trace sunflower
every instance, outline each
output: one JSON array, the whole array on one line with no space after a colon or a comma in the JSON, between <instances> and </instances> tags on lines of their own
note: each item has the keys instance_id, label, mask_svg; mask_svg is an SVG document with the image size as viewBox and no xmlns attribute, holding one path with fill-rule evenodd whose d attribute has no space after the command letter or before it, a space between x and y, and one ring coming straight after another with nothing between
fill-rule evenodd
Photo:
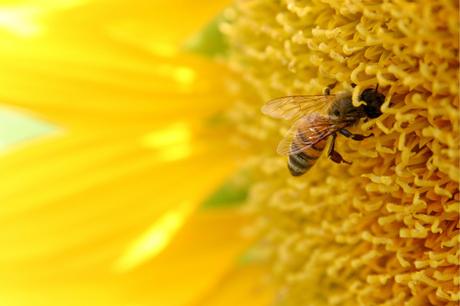
<instances>
[{"instance_id":1,"label":"sunflower","mask_svg":"<svg viewBox=\"0 0 460 306\"><path fill-rule=\"evenodd\" d=\"M254 90L258 97L238 102L230 112L240 131L241 138L259 151L251 161L255 185L251 186L249 204L259 219L257 225L262 237L262 247L268 251L280 293L279 305L456 305L460 300L459 199L459 58L459 9L457 1L350 1L288 0L284 1L240 0L227 13L228 21L222 27L230 42L230 66L246 79L246 85ZM330 83L337 83L336 90L347 89L354 82L353 103L358 106L360 93L367 88L378 88L386 97L381 109L383 113L379 118L363 122L353 129L357 133L375 135L359 143L343 137L338 140L338 149L352 165L334 164L323 155L306 175L299 178L290 177L285 159L276 156L276 142L281 139L289 125L263 116L259 111L264 102L277 97L296 94L320 94Z\"/></svg>"},{"instance_id":2,"label":"sunflower","mask_svg":"<svg viewBox=\"0 0 460 306\"><path fill-rule=\"evenodd\" d=\"M162 3L88 0L46 1L7 2L0 10L1 59L2 144L0 198L5 204L1 216L0 301L6 305L286 305L454 305L460 300L459 255L459 168L458 3L454 1L323 1L311 0L210 2L197 7L196 3L181 1ZM270 98L295 94L319 94L332 82L338 91L356 84L352 92L355 106L363 89L377 86L386 97L381 116L354 126L354 132L375 135L361 142L338 138L337 148L353 165L336 165L323 157L301 178L290 178L285 159L275 155L276 144L291 125L262 116L259 108ZM247 192L247 206L257 219L242 215L234 204L243 201ZM241 229L250 225L250 233L257 232L261 241L253 248L253 235L241 236ZM227 37L228 50L216 29L216 24ZM199 31L226 7L223 14L213 20L212 26ZM274 289L266 271L271 271L277 285ZM229 139L235 140L241 151L228 144ZM242 159L246 160L244 174L240 173ZM208 57L192 55L185 49ZM218 53L218 60L208 58Z\"/></svg>"},{"instance_id":3,"label":"sunflower","mask_svg":"<svg viewBox=\"0 0 460 306\"><path fill-rule=\"evenodd\" d=\"M228 4L224 1L208 1L198 8L192 1L133 1L77 0L59 1L4 1L0 7L0 98L1 138L0 229L0 305L163 305L266 305L273 294L263 277L264 265L242 257L252 240L240 232L250 221L234 203L241 200L235 193L245 193L237 174L242 153L228 145L226 136L232 131L221 121L220 115L233 99L227 92L226 78L231 74L223 64L209 58L184 52L184 45L213 54L214 40L208 45L200 43L196 34Z\"/></svg>"}]
</instances>

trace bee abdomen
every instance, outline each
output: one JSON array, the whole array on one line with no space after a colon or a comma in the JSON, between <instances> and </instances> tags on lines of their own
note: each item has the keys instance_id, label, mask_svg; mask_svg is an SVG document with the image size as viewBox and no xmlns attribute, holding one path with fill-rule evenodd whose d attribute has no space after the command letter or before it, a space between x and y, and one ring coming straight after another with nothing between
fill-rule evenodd
<instances>
[{"instance_id":1,"label":"bee abdomen","mask_svg":"<svg viewBox=\"0 0 460 306\"><path fill-rule=\"evenodd\" d=\"M288 168L292 176L300 176L307 172L314 164L315 160L316 162L317 157L314 157L310 156L303 152L298 153L289 155L288 160Z\"/></svg>"},{"instance_id":2,"label":"bee abdomen","mask_svg":"<svg viewBox=\"0 0 460 306\"><path fill-rule=\"evenodd\" d=\"M289 155L288 160L288 168L292 176L300 176L304 174L313 166L316 161L320 156L322 151L323 151L326 144L326 140L322 140L314 146L308 148L303 151ZM293 142L292 147L294 150L297 149L297 145Z\"/></svg>"}]
</instances>

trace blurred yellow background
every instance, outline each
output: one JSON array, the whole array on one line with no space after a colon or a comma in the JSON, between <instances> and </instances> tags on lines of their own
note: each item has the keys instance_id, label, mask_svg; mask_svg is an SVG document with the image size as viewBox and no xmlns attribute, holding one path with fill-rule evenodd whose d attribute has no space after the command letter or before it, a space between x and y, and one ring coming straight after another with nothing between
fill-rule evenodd
<instances>
[{"instance_id":1,"label":"blurred yellow background","mask_svg":"<svg viewBox=\"0 0 460 306\"><path fill-rule=\"evenodd\" d=\"M29 1L3 1L0 5L0 227L0 306L26 305L159 305L268 305L272 295L264 276L262 264L243 257L252 240L241 233L249 221L237 205L225 205L225 199L204 209L201 205L239 170L241 155L227 143L232 129L212 122L233 101L226 93L226 77L229 73L223 65L210 57L184 52L184 46L229 5L231 1L63 0L33 0Z\"/></svg>"}]
</instances>

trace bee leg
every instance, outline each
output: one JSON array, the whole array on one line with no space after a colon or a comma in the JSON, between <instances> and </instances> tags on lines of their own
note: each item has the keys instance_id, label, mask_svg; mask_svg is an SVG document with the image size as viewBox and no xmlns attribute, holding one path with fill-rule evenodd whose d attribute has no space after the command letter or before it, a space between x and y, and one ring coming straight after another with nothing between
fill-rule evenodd
<instances>
[{"instance_id":1,"label":"bee leg","mask_svg":"<svg viewBox=\"0 0 460 306\"><path fill-rule=\"evenodd\" d=\"M351 164L351 162L344 160L340 153L339 154L336 150L335 152L335 141L337 136L338 135L334 133L332 136L332 140L328 150L328 157L334 162L339 164L342 163Z\"/></svg>"},{"instance_id":2,"label":"bee leg","mask_svg":"<svg viewBox=\"0 0 460 306\"><path fill-rule=\"evenodd\" d=\"M372 136L374 135L372 133L368 135L356 134L351 133L351 132L346 129L340 129L339 132L344 136L348 138L350 138L357 141L361 141Z\"/></svg>"},{"instance_id":3,"label":"bee leg","mask_svg":"<svg viewBox=\"0 0 460 306\"><path fill-rule=\"evenodd\" d=\"M324 88L323 94L327 96L330 95L331 90L335 87L338 82L337 81L333 83L328 85L325 89Z\"/></svg>"}]
</instances>

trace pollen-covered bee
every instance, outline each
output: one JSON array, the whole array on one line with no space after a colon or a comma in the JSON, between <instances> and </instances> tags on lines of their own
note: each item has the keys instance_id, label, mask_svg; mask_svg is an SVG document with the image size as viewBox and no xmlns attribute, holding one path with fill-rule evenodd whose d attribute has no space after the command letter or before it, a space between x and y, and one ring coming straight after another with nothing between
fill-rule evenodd
<instances>
[{"instance_id":1,"label":"pollen-covered bee","mask_svg":"<svg viewBox=\"0 0 460 306\"><path fill-rule=\"evenodd\" d=\"M333 136L328 149L328 156L333 162L350 164L334 149L337 132L354 140L360 141L373 135L352 134L347 128L357 123L362 118L377 118L382 114L380 108L385 99L384 95L378 92L378 87L365 89L361 93L359 98L366 103L356 107L352 104L352 96L350 90L332 96L330 92L334 85L330 85L323 95L308 95L288 96L275 99L268 102L262 108L263 113L272 117L290 120L296 120L284 139L279 144L277 150L279 154L288 156L288 166L290 173L294 176L300 176L307 172L314 164L326 146L328 137Z\"/></svg>"}]
</instances>

